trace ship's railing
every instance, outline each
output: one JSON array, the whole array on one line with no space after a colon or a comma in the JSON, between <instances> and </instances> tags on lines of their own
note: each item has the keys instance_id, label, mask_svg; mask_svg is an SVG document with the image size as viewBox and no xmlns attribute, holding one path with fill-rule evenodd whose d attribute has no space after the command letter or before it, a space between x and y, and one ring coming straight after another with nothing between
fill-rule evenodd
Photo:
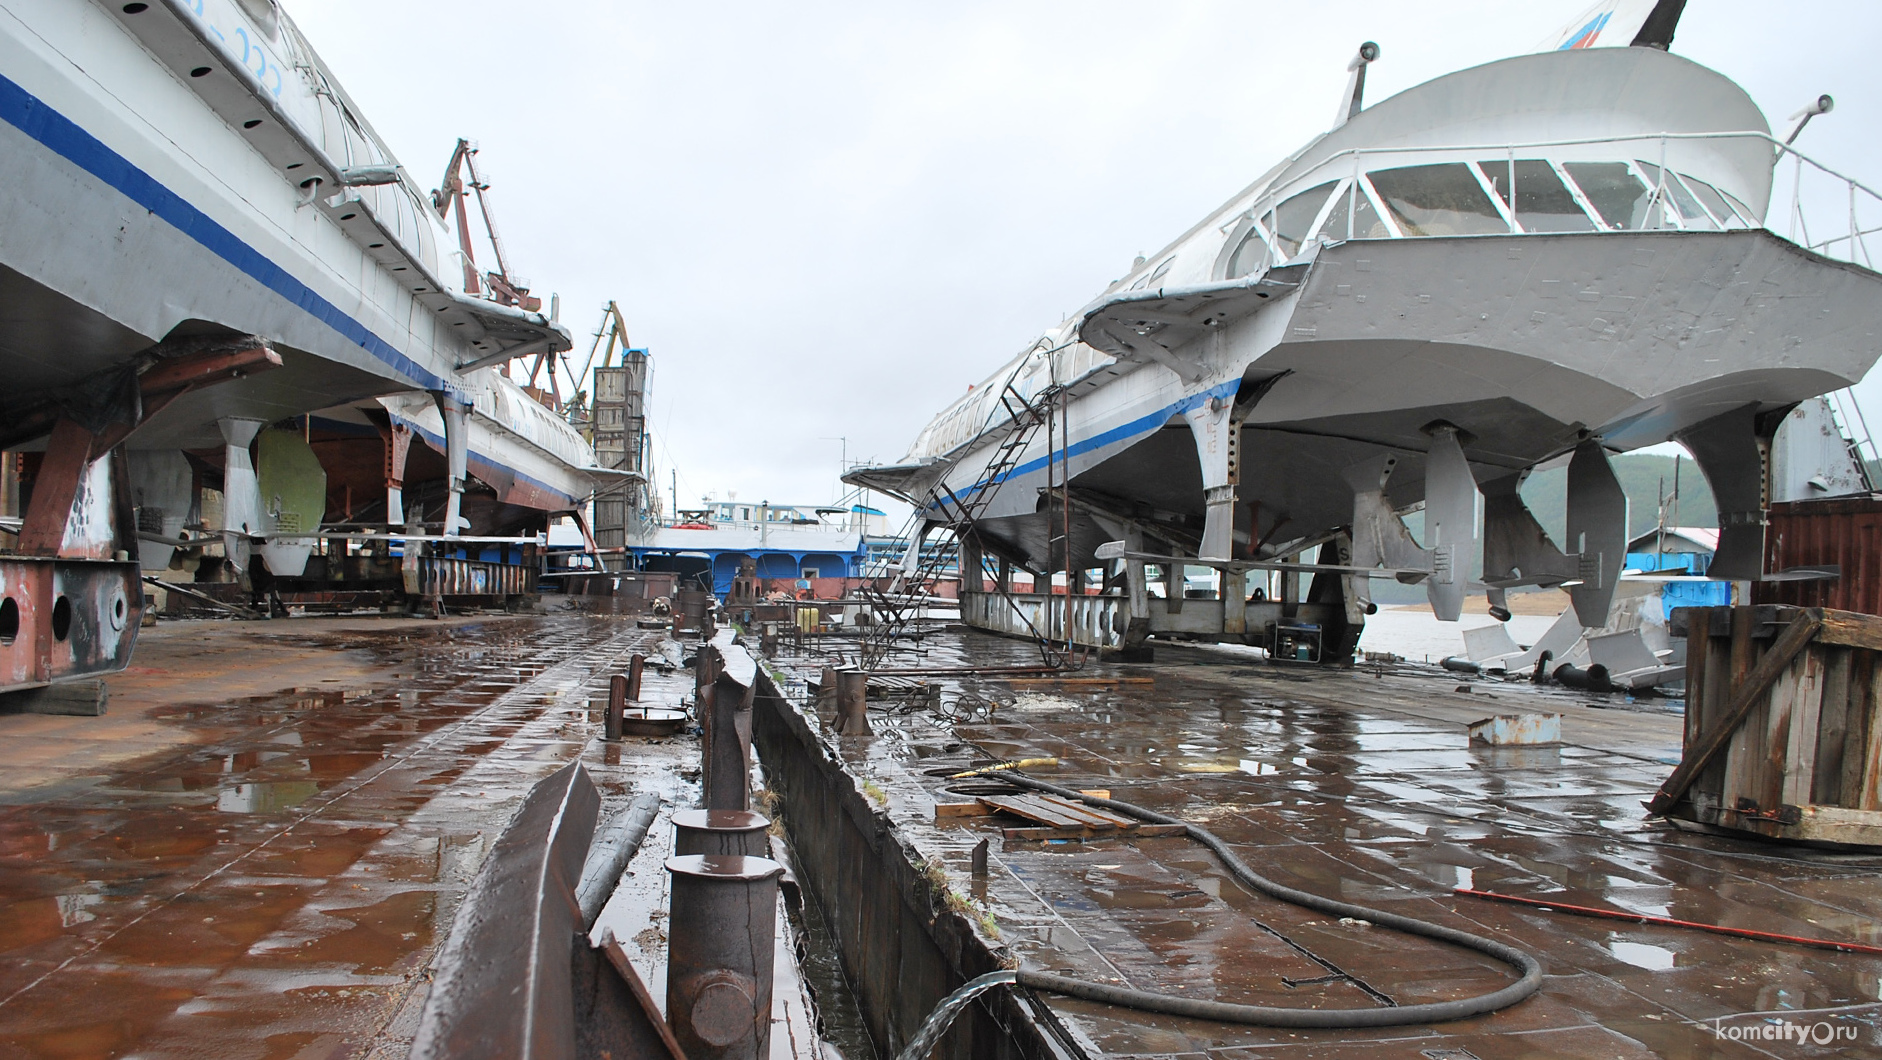
<instances>
[{"instance_id":1,"label":"ship's railing","mask_svg":"<svg viewBox=\"0 0 1882 1060\"><path fill-rule=\"evenodd\" d=\"M1294 259L1304 244L1367 236L1397 238L1468 233L1462 231L1416 232L1375 183L1377 175L1419 166L1461 162L1497 216L1482 213L1477 233L1520 234L1577 229L1524 225L1516 164L1541 160L1550 168L1541 177L1569 193L1585 217L1574 219L1580 230L1709 230L1760 226L1811 251L1873 269L1876 263L1866 240L1882 231L1882 193L1765 132L1644 133L1618 136L1483 144L1349 148L1333 154L1259 198L1242 217L1240 241L1257 253L1244 255L1238 246L1225 253L1230 277ZM1771 152L1772 190L1762 216L1743 201L1745 192L1694 176L1689 170L1716 168L1719 149L1739 155L1751 144ZM1617 220L1573 171L1582 166L1620 163L1640 188L1629 219ZM1300 205L1302 194L1328 195L1327 199ZM1355 230L1361 224L1372 224L1370 233Z\"/></svg>"}]
</instances>

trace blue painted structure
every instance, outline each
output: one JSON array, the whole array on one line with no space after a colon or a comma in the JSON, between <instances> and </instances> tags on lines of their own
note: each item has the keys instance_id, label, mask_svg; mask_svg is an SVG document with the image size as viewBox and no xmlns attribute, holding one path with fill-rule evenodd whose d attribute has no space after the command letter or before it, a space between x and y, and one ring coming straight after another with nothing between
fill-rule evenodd
<instances>
[{"instance_id":1,"label":"blue painted structure","mask_svg":"<svg viewBox=\"0 0 1882 1060\"><path fill-rule=\"evenodd\" d=\"M1732 584L1724 581L1702 582L1666 582L1660 590L1665 611L1664 617L1669 617L1673 608L1696 606L1727 606L1731 604ZM1713 556L1707 553L1631 553L1626 554L1625 569L1655 571L1704 576Z\"/></svg>"}]
</instances>

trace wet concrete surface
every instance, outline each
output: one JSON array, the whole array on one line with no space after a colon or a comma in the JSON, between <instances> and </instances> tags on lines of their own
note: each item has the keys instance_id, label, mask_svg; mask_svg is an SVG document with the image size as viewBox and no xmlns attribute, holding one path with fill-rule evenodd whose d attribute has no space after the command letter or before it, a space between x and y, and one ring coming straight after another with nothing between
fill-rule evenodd
<instances>
[{"instance_id":1,"label":"wet concrete surface","mask_svg":"<svg viewBox=\"0 0 1882 1060\"><path fill-rule=\"evenodd\" d=\"M683 806L697 801L680 763L697 745L676 737L668 754L646 753L655 740L604 746L590 701L635 650L648 650L661 636L617 619L553 615L436 622L312 620L164 624L143 640L134 671L112 680L111 713L103 718L0 717L0 1057L404 1057L424 999L429 964L488 848L532 784L579 755L602 791L604 816L643 789ZM648 672L648 697L679 698L691 675Z\"/></svg>"},{"instance_id":2,"label":"wet concrete surface","mask_svg":"<svg viewBox=\"0 0 1882 1060\"><path fill-rule=\"evenodd\" d=\"M1496 1058L1882 1056L1882 958L1569 916L1453 895L1458 886L1740 927L1874 944L1882 941L1882 856L1812 851L1684 833L1644 819L1642 805L1679 757L1681 717L1666 704L1477 681L1461 692L1458 675L1416 666L1338 671L1273 667L1228 652L1159 646L1155 665L1090 667L1078 676L1152 676L1153 684L1035 686L1025 692L992 678L950 683L944 701L961 720L872 708L873 737L826 735L854 773L884 793L892 820L990 917L1002 943L1027 966L1172 994L1285 1007L1358 1008L1465 997L1502 987L1513 973L1478 953L1328 917L1245 892L1204 849L1182 837L1059 842L1002 841L998 827L1029 823L997 818L935 818L934 803L966 801L944 774L998 760L1057 756L1033 774L1206 824L1260 873L1291 886L1484 934L1535 952L1548 972L1541 994L1502 1012L1453 1023L1359 1031L1261 1029L1154 1016L1056 997L1050 1002L1092 1056ZM1562 712L1565 744L1546 747L1471 747L1465 723L1520 709ZM1036 663L1029 647L972 633L930 638L923 665ZM1747 1039L1780 1021L1812 1028L1827 1044ZM991 837L988 876L971 874L971 848ZM976 717L960 690L1001 705Z\"/></svg>"}]
</instances>

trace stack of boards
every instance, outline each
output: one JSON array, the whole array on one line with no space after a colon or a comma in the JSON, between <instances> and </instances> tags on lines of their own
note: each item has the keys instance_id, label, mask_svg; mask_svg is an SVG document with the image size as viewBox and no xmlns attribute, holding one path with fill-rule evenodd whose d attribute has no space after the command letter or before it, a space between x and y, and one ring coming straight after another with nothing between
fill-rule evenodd
<instances>
[{"instance_id":1,"label":"stack of boards","mask_svg":"<svg viewBox=\"0 0 1882 1060\"><path fill-rule=\"evenodd\" d=\"M1002 814L1034 822L1035 826L1002 828L1003 837L1008 840L1049 840L1171 836L1183 834L1185 826L1178 824L1150 824L1107 810L1049 794L1018 793L1014 794L977 796L973 802L936 805L936 818L974 817ZM1106 791L1091 791L1084 794L1109 797Z\"/></svg>"}]
</instances>

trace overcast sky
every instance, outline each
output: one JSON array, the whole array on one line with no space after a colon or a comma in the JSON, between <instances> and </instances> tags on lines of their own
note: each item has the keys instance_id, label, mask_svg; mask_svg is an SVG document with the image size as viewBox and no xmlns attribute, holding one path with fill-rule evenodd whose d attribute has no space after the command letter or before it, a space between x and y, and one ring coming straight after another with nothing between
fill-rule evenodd
<instances>
[{"instance_id":1,"label":"overcast sky","mask_svg":"<svg viewBox=\"0 0 1882 1060\"><path fill-rule=\"evenodd\" d=\"M448 5L361 0L284 0L287 9L409 171L433 188L458 135L475 140L512 266L542 294L555 293L582 355L607 300L620 301L635 344L650 348L655 366L651 412L662 491L676 467L683 507L708 494L807 503L832 499L844 436L850 460L895 461L932 414L1127 270L1135 254L1154 252L1330 123L1351 53L1367 38L1384 52L1369 74L1370 102L1459 68L1529 51L1584 8L1588 0L1270 3L678 3L458 0ZM1738 80L1774 124L1825 91L1838 101L1798 142L1811 155L1875 185L1882 180L1881 3L1691 0L1672 49ZM1882 372L1864 385L1867 406L1882 415Z\"/></svg>"}]
</instances>

